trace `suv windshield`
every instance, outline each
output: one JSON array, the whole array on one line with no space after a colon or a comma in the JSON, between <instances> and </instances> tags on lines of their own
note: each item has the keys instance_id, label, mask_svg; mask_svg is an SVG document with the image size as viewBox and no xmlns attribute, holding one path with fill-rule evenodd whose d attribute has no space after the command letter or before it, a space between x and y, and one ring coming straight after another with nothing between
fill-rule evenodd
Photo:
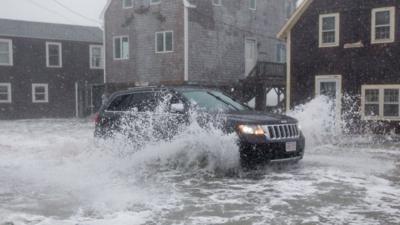
<instances>
[{"instance_id":1,"label":"suv windshield","mask_svg":"<svg viewBox=\"0 0 400 225\"><path fill-rule=\"evenodd\" d=\"M242 111L249 110L249 108L235 101L231 98L221 92L208 90L206 91L197 90L193 91L182 91L183 96L187 98L190 102L200 108L205 109L208 111Z\"/></svg>"}]
</instances>

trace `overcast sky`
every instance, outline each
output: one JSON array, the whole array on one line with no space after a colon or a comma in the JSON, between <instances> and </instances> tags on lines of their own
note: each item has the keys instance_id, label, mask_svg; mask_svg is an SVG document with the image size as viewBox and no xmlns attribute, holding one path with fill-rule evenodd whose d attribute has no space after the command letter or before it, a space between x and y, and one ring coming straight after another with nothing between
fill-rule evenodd
<instances>
[{"instance_id":1,"label":"overcast sky","mask_svg":"<svg viewBox=\"0 0 400 225\"><path fill-rule=\"evenodd\" d=\"M99 26L100 22L99 16L107 0L1 0L0 14L0 18L16 19L32 21L47 22L70 24L87 25Z\"/></svg>"}]
</instances>

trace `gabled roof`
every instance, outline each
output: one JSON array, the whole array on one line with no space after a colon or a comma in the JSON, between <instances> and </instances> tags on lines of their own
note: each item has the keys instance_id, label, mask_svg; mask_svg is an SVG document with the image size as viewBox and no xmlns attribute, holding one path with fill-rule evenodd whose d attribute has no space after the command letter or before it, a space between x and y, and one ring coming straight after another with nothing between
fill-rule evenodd
<instances>
[{"instance_id":1,"label":"gabled roof","mask_svg":"<svg viewBox=\"0 0 400 225\"><path fill-rule=\"evenodd\" d=\"M298 21L306 10L307 10L310 5L313 1L314 0L303 0L303 1L300 5L295 12L287 22L282 28L277 35L278 39L280 39L282 40L286 38L288 33Z\"/></svg>"},{"instance_id":2,"label":"gabled roof","mask_svg":"<svg viewBox=\"0 0 400 225\"><path fill-rule=\"evenodd\" d=\"M113 0L107 0L107 2L105 6L101 12L100 17L101 20L104 20L105 13L109 7L112 1Z\"/></svg>"},{"instance_id":3,"label":"gabled roof","mask_svg":"<svg viewBox=\"0 0 400 225\"><path fill-rule=\"evenodd\" d=\"M0 36L21 37L44 39L55 40L77 41L81 42L85 42L102 43L103 39L102 31L100 28L96 27L73 25L59 24L38 22L34 22L17 20L4 19L0 19Z\"/></svg>"}]
</instances>

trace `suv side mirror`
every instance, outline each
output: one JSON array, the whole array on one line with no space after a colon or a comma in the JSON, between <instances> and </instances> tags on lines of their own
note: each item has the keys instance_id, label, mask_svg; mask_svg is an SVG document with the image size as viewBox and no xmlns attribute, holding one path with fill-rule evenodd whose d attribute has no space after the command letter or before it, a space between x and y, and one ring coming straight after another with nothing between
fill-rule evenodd
<instances>
[{"instance_id":1,"label":"suv side mirror","mask_svg":"<svg viewBox=\"0 0 400 225\"><path fill-rule=\"evenodd\" d=\"M171 112L174 113L183 113L185 112L185 108L183 103L173 103L175 104L171 104Z\"/></svg>"}]
</instances>

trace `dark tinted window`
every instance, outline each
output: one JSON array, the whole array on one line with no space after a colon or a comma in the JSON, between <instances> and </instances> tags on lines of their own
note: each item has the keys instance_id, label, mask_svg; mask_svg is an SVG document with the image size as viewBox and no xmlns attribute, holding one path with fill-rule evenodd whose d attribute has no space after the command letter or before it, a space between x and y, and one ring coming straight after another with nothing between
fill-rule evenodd
<instances>
[{"instance_id":1,"label":"dark tinted window","mask_svg":"<svg viewBox=\"0 0 400 225\"><path fill-rule=\"evenodd\" d=\"M139 93L117 96L119 97L115 98L108 108L107 110L112 111L136 111L141 112L154 111L158 104L156 93L152 92L139 92Z\"/></svg>"}]
</instances>

